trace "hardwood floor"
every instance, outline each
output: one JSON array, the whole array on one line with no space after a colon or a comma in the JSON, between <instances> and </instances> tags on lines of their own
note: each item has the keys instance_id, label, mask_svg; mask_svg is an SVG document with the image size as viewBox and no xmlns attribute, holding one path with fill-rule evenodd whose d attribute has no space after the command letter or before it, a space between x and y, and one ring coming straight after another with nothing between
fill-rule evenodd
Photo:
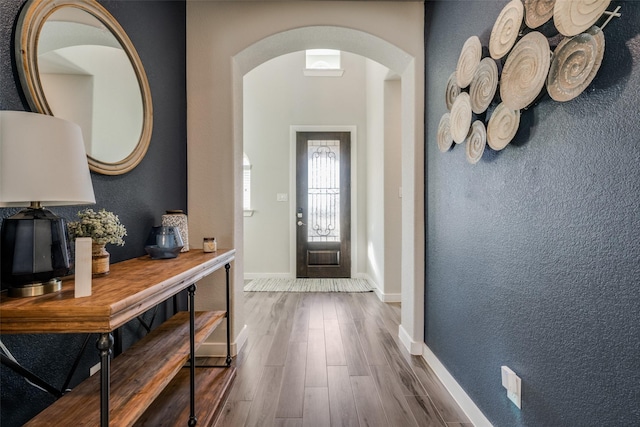
<instances>
[{"instance_id":1,"label":"hardwood floor","mask_svg":"<svg viewBox=\"0 0 640 427\"><path fill-rule=\"evenodd\" d=\"M399 343L397 336L400 313L400 305L381 303L374 293L278 293L250 292L245 294L245 314L249 331L249 340L236 359L237 376L221 414L215 425L219 427L258 426L307 426L312 427L335 426L435 426L444 427L472 425L422 358L410 355Z\"/></svg>"}]
</instances>

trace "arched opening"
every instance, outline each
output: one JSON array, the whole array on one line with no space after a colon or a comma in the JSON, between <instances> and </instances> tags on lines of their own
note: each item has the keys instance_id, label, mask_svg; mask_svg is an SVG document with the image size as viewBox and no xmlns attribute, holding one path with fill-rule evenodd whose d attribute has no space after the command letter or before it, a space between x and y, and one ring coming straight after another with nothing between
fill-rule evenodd
<instances>
[{"instance_id":1,"label":"arched opening","mask_svg":"<svg viewBox=\"0 0 640 427\"><path fill-rule=\"evenodd\" d=\"M416 74L414 58L399 48L374 35L353 29L331 26L311 26L282 32L265 38L247 47L233 57L233 127L234 163L239 169L242 165L243 129L243 76L259 65L278 56L319 46L350 52L369 58L385 66L400 77L401 93L402 198L401 289L402 316L399 335L403 343L412 354L421 354L424 324L424 237L423 214L424 197L422 192L423 174L423 136L419 130L418 122L421 118L421 111L416 101ZM243 216L235 215L235 227L242 227Z\"/></svg>"}]
</instances>

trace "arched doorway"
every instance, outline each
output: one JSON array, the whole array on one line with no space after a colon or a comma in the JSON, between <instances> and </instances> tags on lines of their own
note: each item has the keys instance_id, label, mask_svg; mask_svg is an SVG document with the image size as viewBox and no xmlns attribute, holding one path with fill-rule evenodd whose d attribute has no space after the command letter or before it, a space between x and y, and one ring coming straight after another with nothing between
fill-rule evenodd
<instances>
[{"instance_id":1,"label":"arched doorway","mask_svg":"<svg viewBox=\"0 0 640 427\"><path fill-rule=\"evenodd\" d=\"M402 317L399 335L403 343L412 354L421 354L424 328L424 198L422 189L423 181L423 136L418 130L417 122L422 115L416 99L417 75L414 58L397 47L378 37L362 31L333 26L310 26L282 32L265 38L247 47L233 57L233 107L234 165L242 166L243 126L242 106L243 98L243 76L257 66L273 58L289 53L319 46L351 52L371 59L385 66L401 77L402 109L402 267L401 287ZM242 218L238 214L235 219L237 227Z\"/></svg>"}]
</instances>

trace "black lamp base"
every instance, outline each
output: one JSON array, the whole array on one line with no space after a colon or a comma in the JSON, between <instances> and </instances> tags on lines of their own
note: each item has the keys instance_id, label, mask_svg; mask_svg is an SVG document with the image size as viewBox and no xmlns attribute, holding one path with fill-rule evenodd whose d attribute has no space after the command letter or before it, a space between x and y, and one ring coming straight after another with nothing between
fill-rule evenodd
<instances>
[{"instance_id":1,"label":"black lamp base","mask_svg":"<svg viewBox=\"0 0 640 427\"><path fill-rule=\"evenodd\" d=\"M59 278L69 273L70 261L66 225L64 220L45 208L27 208L10 217L3 220L1 234L1 278L3 287L9 287L9 296L34 296L46 293L59 291L61 287Z\"/></svg>"}]
</instances>

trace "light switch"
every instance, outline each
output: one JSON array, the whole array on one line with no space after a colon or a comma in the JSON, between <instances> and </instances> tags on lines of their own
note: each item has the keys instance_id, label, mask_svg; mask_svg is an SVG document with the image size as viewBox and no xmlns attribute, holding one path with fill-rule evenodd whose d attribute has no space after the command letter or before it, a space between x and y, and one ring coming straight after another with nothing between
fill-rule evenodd
<instances>
[{"instance_id":1,"label":"light switch","mask_svg":"<svg viewBox=\"0 0 640 427\"><path fill-rule=\"evenodd\" d=\"M521 378L516 375L511 369L506 366L501 366L501 374L502 384L507 390L507 397L521 410Z\"/></svg>"},{"instance_id":2,"label":"light switch","mask_svg":"<svg viewBox=\"0 0 640 427\"><path fill-rule=\"evenodd\" d=\"M284 202L288 201L288 194L286 193L277 193L277 201L280 202Z\"/></svg>"}]
</instances>

